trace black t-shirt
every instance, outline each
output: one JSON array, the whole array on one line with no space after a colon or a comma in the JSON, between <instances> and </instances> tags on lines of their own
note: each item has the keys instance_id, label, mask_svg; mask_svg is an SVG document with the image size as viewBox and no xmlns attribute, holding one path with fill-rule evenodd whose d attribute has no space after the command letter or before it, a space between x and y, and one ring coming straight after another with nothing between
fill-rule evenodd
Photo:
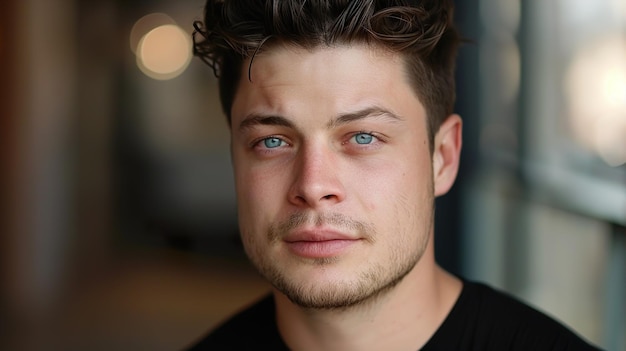
<instances>
[{"instance_id":1,"label":"black t-shirt","mask_svg":"<svg viewBox=\"0 0 626 351\"><path fill-rule=\"evenodd\" d=\"M597 350L571 331L551 318L504 293L495 290L483 284L466 281L456 303L440 327L421 350L425 351L476 350ZM216 329L188 351L215 350L289 350L281 339L276 325L274 299L270 295L247 309L241 312Z\"/></svg>"}]
</instances>

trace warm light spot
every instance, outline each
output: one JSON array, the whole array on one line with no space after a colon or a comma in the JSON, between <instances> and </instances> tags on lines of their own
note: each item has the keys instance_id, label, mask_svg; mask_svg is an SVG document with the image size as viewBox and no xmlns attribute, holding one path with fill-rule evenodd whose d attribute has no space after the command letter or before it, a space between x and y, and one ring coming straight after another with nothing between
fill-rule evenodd
<instances>
[{"instance_id":1,"label":"warm light spot","mask_svg":"<svg viewBox=\"0 0 626 351\"><path fill-rule=\"evenodd\" d=\"M624 78L626 74L626 70L623 64L621 67L613 67L613 71L608 71L604 78L605 79L603 92L606 97L607 102L611 107L617 108L626 106L626 81Z\"/></svg>"},{"instance_id":2,"label":"warm light spot","mask_svg":"<svg viewBox=\"0 0 626 351\"><path fill-rule=\"evenodd\" d=\"M160 26L150 31L141 40L137 52L137 62L141 70L147 75L152 78L162 80L171 79L177 76L183 72L191 61L192 55L192 45L190 37L187 33L178 26L169 24Z\"/></svg>"},{"instance_id":3,"label":"warm light spot","mask_svg":"<svg viewBox=\"0 0 626 351\"><path fill-rule=\"evenodd\" d=\"M575 137L580 143L595 152L611 166L618 166L626 163L626 41L621 35L598 42L594 42L590 45L582 48L569 68L565 81L571 126Z\"/></svg>"},{"instance_id":4,"label":"warm light spot","mask_svg":"<svg viewBox=\"0 0 626 351\"><path fill-rule=\"evenodd\" d=\"M175 21L169 16L163 13L152 13L143 17L136 21L131 30L130 35L130 47L132 52L136 54L137 53L137 49L142 38L149 32L155 28L164 25L171 24L175 24Z\"/></svg>"}]
</instances>

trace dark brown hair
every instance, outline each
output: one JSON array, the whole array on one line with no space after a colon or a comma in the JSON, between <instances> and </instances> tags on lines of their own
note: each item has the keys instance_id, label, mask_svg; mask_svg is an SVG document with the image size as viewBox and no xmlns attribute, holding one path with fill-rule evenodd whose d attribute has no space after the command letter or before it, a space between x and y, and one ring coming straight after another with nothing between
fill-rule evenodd
<instances>
[{"instance_id":1,"label":"dark brown hair","mask_svg":"<svg viewBox=\"0 0 626 351\"><path fill-rule=\"evenodd\" d=\"M453 6L450 0L207 0L204 21L194 22L194 54L198 56L212 68L219 79L220 97L223 109L230 124L232 103L241 75L243 62L261 50L271 48L271 43L284 42L306 48L313 48L323 45L349 44L355 42L372 44L400 54L404 59L409 80L427 111L430 142L432 147L434 134L447 116L452 112L455 96L454 68L459 37L452 23Z\"/></svg>"}]
</instances>

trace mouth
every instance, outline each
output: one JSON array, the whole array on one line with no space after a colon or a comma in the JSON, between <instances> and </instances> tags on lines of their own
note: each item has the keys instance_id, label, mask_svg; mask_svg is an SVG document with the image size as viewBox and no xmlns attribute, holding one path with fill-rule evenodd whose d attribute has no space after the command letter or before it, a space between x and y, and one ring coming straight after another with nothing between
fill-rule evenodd
<instances>
[{"instance_id":1,"label":"mouth","mask_svg":"<svg viewBox=\"0 0 626 351\"><path fill-rule=\"evenodd\" d=\"M314 230L308 231L298 231L287 236L284 240L289 250L296 255L305 258L326 258L335 257L344 253L354 245L360 242L360 238L334 231Z\"/></svg>"}]
</instances>

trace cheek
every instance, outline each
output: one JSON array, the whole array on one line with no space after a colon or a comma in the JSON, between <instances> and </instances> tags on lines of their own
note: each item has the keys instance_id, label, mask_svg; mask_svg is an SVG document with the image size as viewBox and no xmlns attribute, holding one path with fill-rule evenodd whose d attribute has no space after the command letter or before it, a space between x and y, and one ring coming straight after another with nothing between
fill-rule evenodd
<instances>
[{"instance_id":1,"label":"cheek","mask_svg":"<svg viewBox=\"0 0 626 351\"><path fill-rule=\"evenodd\" d=\"M401 158L391 158L396 162L383 162L365 171L361 170L354 179L359 188L357 191L364 202L365 208L369 211L385 213L386 218L403 216L409 211L415 211L419 208L429 205L424 203L431 195L432 172L430 163L416 157L409 159L405 156Z\"/></svg>"},{"instance_id":2,"label":"cheek","mask_svg":"<svg viewBox=\"0 0 626 351\"><path fill-rule=\"evenodd\" d=\"M273 212L277 211L279 205L283 203L284 193L285 175L271 170L268 170L242 167L236 170L235 174L236 180L236 188L239 210L241 219L247 220L251 220L256 222L261 221L265 217L271 216Z\"/></svg>"},{"instance_id":3,"label":"cheek","mask_svg":"<svg viewBox=\"0 0 626 351\"><path fill-rule=\"evenodd\" d=\"M388 217L390 209L395 201L406 192L415 191L406 187L413 183L409 180L412 176L408 170L404 169L405 165L394 162L390 162L384 161L370 167L362 167L354 171L346 183L350 186L351 190L348 192L358 196L361 200L367 211L375 213L379 211L385 212Z\"/></svg>"}]
</instances>

